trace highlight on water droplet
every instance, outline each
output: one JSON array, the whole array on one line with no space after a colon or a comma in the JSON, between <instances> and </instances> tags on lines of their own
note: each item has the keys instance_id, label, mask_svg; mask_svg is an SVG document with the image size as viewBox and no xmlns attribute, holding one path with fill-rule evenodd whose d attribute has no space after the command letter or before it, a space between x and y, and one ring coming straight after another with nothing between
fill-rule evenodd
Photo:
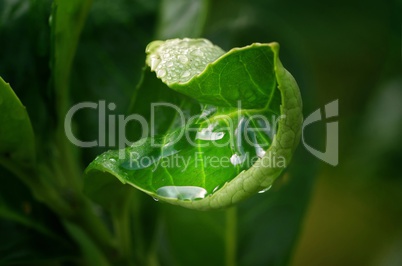
<instances>
[{"instance_id":1,"label":"highlight on water droplet","mask_svg":"<svg viewBox=\"0 0 402 266\"><path fill-rule=\"evenodd\" d=\"M156 192L158 196L159 196L167 198L183 200L189 200L191 201L197 199L202 199L206 197L207 191L203 188L195 186L164 186L159 188L158 188Z\"/></svg>"},{"instance_id":2,"label":"highlight on water droplet","mask_svg":"<svg viewBox=\"0 0 402 266\"><path fill-rule=\"evenodd\" d=\"M270 186L258 192L259 193L264 193L269 190L272 186L271 184Z\"/></svg>"},{"instance_id":3,"label":"highlight on water droplet","mask_svg":"<svg viewBox=\"0 0 402 266\"><path fill-rule=\"evenodd\" d=\"M167 72L165 71L167 70L161 69L157 71L157 76L160 78L164 78L162 77L166 76Z\"/></svg>"},{"instance_id":4,"label":"highlight on water droplet","mask_svg":"<svg viewBox=\"0 0 402 266\"><path fill-rule=\"evenodd\" d=\"M237 154L233 154L230 159L230 161L234 166L238 165L242 163L246 160L247 154L244 154L240 156Z\"/></svg>"},{"instance_id":5,"label":"highlight on water droplet","mask_svg":"<svg viewBox=\"0 0 402 266\"><path fill-rule=\"evenodd\" d=\"M184 78L189 77L191 75L190 71L186 71L188 70L184 71L181 77Z\"/></svg>"},{"instance_id":6,"label":"highlight on water droplet","mask_svg":"<svg viewBox=\"0 0 402 266\"><path fill-rule=\"evenodd\" d=\"M209 124L207 128L203 128L199 131L198 131L196 135L196 139L202 140L206 140L210 141L219 140L223 138L225 134L224 132L213 132L214 129L217 125L217 123L213 123L215 124Z\"/></svg>"},{"instance_id":7,"label":"highlight on water droplet","mask_svg":"<svg viewBox=\"0 0 402 266\"><path fill-rule=\"evenodd\" d=\"M219 185L217 186L213 189L212 193L214 193L221 187Z\"/></svg>"},{"instance_id":8,"label":"highlight on water droplet","mask_svg":"<svg viewBox=\"0 0 402 266\"><path fill-rule=\"evenodd\" d=\"M257 145L255 148L256 155L260 158L262 158L266 153L266 152L261 146Z\"/></svg>"},{"instance_id":9,"label":"highlight on water droplet","mask_svg":"<svg viewBox=\"0 0 402 266\"><path fill-rule=\"evenodd\" d=\"M184 64L188 62L189 60L187 56L183 55L179 55L178 58L180 62Z\"/></svg>"},{"instance_id":10,"label":"highlight on water droplet","mask_svg":"<svg viewBox=\"0 0 402 266\"><path fill-rule=\"evenodd\" d=\"M153 72L156 69L160 62L160 58L157 56L154 55L150 57L150 67Z\"/></svg>"}]
</instances>

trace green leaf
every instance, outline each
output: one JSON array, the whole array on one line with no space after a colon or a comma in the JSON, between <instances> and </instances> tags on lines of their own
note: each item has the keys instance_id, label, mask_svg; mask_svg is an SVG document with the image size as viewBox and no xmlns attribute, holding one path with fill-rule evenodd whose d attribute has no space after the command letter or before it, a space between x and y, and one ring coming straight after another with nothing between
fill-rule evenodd
<instances>
[{"instance_id":1,"label":"green leaf","mask_svg":"<svg viewBox=\"0 0 402 266\"><path fill-rule=\"evenodd\" d=\"M0 76L0 157L0 162L5 162L3 163L12 162L26 167L33 165L35 160L35 144L34 135L30 120L25 108L13 91L8 83L6 83Z\"/></svg>"},{"instance_id":2,"label":"green leaf","mask_svg":"<svg viewBox=\"0 0 402 266\"><path fill-rule=\"evenodd\" d=\"M110 173L119 179L124 184L128 183L157 199L190 208L207 210L227 207L271 186L275 179L289 163L299 140L302 120L300 92L294 79L282 66L278 57L279 46L275 43L267 44L254 44L241 48L236 48L223 55L221 49L202 39L175 39L164 42L153 42L147 48L148 55L147 63L160 79L171 88L189 96L202 103L199 114L190 118L179 110L164 135L154 135L142 139L123 150L109 151L97 157L86 170L87 174L95 170Z\"/></svg>"},{"instance_id":3,"label":"green leaf","mask_svg":"<svg viewBox=\"0 0 402 266\"><path fill-rule=\"evenodd\" d=\"M53 81L56 93L55 102L55 106L57 107L60 123L63 121L65 114L68 109L69 93L69 84L72 64L81 32L83 27L92 2L92 0L87 0L83 1L79 0L55 0L53 6L53 10L51 18L50 17L52 32L52 57Z\"/></svg>"}]
</instances>

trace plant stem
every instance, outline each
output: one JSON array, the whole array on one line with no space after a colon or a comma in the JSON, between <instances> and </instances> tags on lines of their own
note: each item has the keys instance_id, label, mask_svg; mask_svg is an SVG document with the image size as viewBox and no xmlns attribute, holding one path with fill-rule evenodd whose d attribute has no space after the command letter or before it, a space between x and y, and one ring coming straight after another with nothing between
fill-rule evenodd
<instances>
[{"instance_id":1,"label":"plant stem","mask_svg":"<svg viewBox=\"0 0 402 266\"><path fill-rule=\"evenodd\" d=\"M236 264L237 234L237 207L233 206L235 207L230 207L226 212L226 228L225 233L226 261L226 266L235 266Z\"/></svg>"}]
</instances>

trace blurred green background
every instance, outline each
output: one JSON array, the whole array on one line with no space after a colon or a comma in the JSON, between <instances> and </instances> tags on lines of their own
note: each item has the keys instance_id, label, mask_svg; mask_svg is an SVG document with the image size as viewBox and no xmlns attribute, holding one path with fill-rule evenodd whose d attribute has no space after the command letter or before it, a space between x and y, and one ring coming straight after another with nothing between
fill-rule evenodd
<instances>
[{"instance_id":1,"label":"blurred green background","mask_svg":"<svg viewBox=\"0 0 402 266\"><path fill-rule=\"evenodd\" d=\"M226 50L256 42L279 42L281 46L281 61L298 81L303 99L305 116L339 98L339 117L330 121L339 121L339 165L333 167L314 157L301 145L287 174L278 180L271 191L254 197L239 206L239 219L238 252L240 265L277 265L288 262L292 265L402 265L402 123L402 72L401 39L402 1L347 0L333 1L225 0L208 1L194 0L94 0L81 36L72 70L71 87L72 102L106 100L117 104L116 113L124 113L144 65L146 45L152 40L181 37L205 37ZM27 109L36 132L40 134L42 141L46 140L46 128L55 123L49 76L50 39L49 20L52 1L0 0L0 74L13 88ZM201 214L168 206L158 206L150 199L144 197L142 213L152 212L156 207L161 214L163 227L157 232L159 257L169 265L186 265L196 259L213 260L213 265L222 265L219 256L225 249L218 243L214 249L205 248L218 239L224 227L220 213ZM7 196L7 191L18 191L19 195L30 194L2 168L1 196L21 208L21 204L33 200ZM83 139L94 139L98 135L96 113L88 112L77 118L78 135ZM325 121L306 127L306 140L311 146L325 150ZM35 217L44 217L41 222L54 225L59 232L63 232L55 217L44 206L38 206L45 214L35 211ZM82 167L86 165L104 149L82 149ZM76 251L70 243L63 250L49 252L57 258L74 256ZM5 229L9 224L2 222L2 250L6 252L11 244L5 241ZM145 225L152 215L143 217ZM25 242L23 247L28 249L33 245ZM186 249L187 257L179 257ZM292 257L285 255L294 250Z\"/></svg>"}]
</instances>

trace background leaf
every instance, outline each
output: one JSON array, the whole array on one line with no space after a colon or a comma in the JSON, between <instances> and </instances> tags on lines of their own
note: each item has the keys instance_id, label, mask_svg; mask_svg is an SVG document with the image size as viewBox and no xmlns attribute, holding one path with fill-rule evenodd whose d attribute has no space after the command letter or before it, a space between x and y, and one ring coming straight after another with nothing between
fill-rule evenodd
<instances>
[{"instance_id":1,"label":"background leaf","mask_svg":"<svg viewBox=\"0 0 402 266\"><path fill-rule=\"evenodd\" d=\"M31 123L25 108L12 90L8 83L6 83L0 76L0 124L2 125L0 129L0 156L2 164L13 163L18 166L27 167L32 167L35 162L35 141Z\"/></svg>"}]
</instances>

